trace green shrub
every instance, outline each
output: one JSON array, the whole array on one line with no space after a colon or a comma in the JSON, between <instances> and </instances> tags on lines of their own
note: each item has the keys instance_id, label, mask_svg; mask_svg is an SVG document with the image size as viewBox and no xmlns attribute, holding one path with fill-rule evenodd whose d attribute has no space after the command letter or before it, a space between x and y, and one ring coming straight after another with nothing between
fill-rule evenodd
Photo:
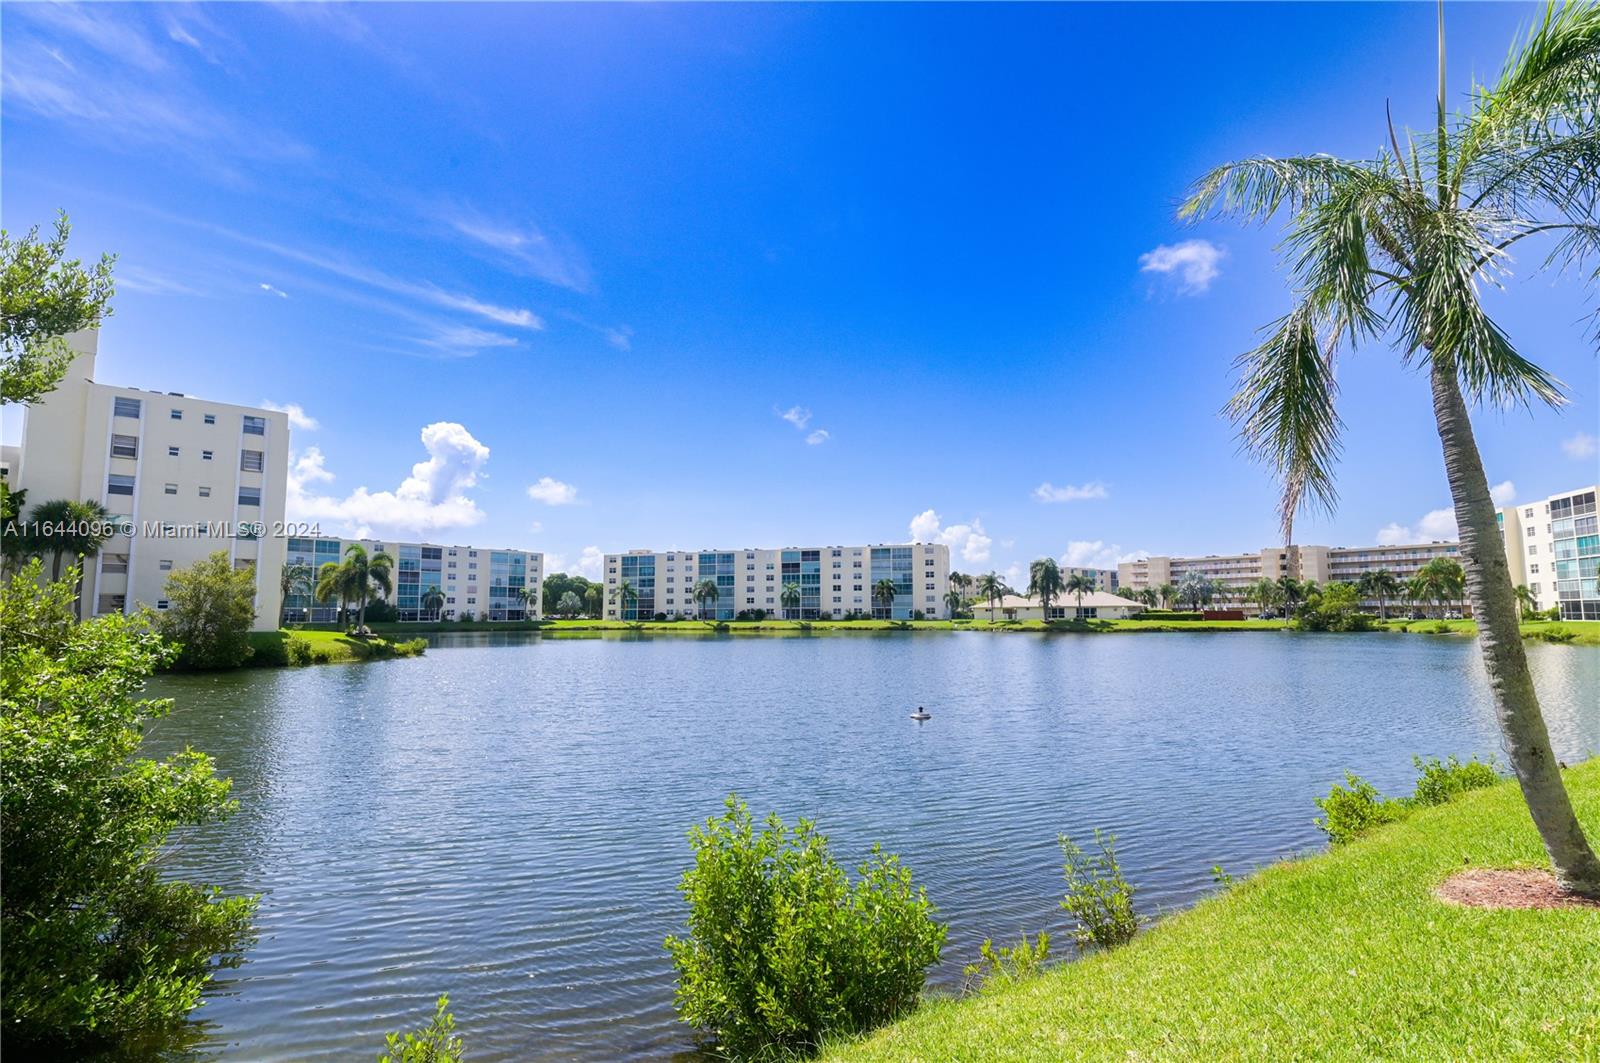
<instances>
[{"instance_id":1,"label":"green shrub","mask_svg":"<svg viewBox=\"0 0 1600 1063\"><path fill-rule=\"evenodd\" d=\"M1134 888L1123 876L1114 850L1115 836L1097 830L1093 833L1099 854L1090 854L1074 843L1068 835L1062 834L1059 839L1064 859L1064 873L1067 883L1066 893L1059 905L1076 919L1075 937L1080 947L1097 946L1108 948L1127 943L1137 931L1138 919L1133 903Z\"/></svg>"},{"instance_id":2,"label":"green shrub","mask_svg":"<svg viewBox=\"0 0 1600 1063\"><path fill-rule=\"evenodd\" d=\"M1432 806L1446 803L1462 793L1494 785L1501 779L1492 762L1480 762L1475 757L1464 764L1453 754L1444 763L1435 757L1425 761L1420 757L1414 757L1413 762L1419 774L1411 802L1418 806Z\"/></svg>"},{"instance_id":3,"label":"green shrub","mask_svg":"<svg viewBox=\"0 0 1600 1063\"><path fill-rule=\"evenodd\" d=\"M463 1039L456 1037L453 1015L447 1010L449 999L446 994L437 1001L436 1010L429 1024L416 1031L402 1033L389 1033L386 1037L386 1052L379 1057L378 1063L459 1063L464 1057Z\"/></svg>"},{"instance_id":4,"label":"green shrub","mask_svg":"<svg viewBox=\"0 0 1600 1063\"><path fill-rule=\"evenodd\" d=\"M313 650L311 640L297 635L288 637L285 644L285 651L288 664L299 666L312 664L313 658Z\"/></svg>"},{"instance_id":5,"label":"green shrub","mask_svg":"<svg viewBox=\"0 0 1600 1063\"><path fill-rule=\"evenodd\" d=\"M165 593L170 603L169 610L161 614L158 624L163 637L180 648L176 666L187 669L237 668L255 653L249 630L255 618L255 575L250 569L236 570L226 551L216 551L188 568L172 572L165 582Z\"/></svg>"},{"instance_id":6,"label":"green shrub","mask_svg":"<svg viewBox=\"0 0 1600 1063\"><path fill-rule=\"evenodd\" d=\"M390 650L395 656L408 657L423 655L427 647L427 640L421 636L404 642L394 642L389 644Z\"/></svg>"},{"instance_id":7,"label":"green shrub","mask_svg":"<svg viewBox=\"0 0 1600 1063\"><path fill-rule=\"evenodd\" d=\"M1558 625L1553 627L1543 629L1533 633L1534 637L1552 643L1567 643L1576 638L1576 632L1562 626Z\"/></svg>"},{"instance_id":8,"label":"green shrub","mask_svg":"<svg viewBox=\"0 0 1600 1063\"><path fill-rule=\"evenodd\" d=\"M679 976L674 1003L685 1022L716 1035L723 1049L738 1054L812 1051L827 1036L859 1033L888 1022L916 1007L928 968L938 962L947 927L934 921L924 892L913 885L911 871L875 846L854 884L830 854L827 840L804 818L792 831L773 815L757 830L746 805L730 794L724 814L689 830L695 864L684 873L679 888L689 905L688 934L665 941Z\"/></svg>"},{"instance_id":9,"label":"green shrub","mask_svg":"<svg viewBox=\"0 0 1600 1063\"><path fill-rule=\"evenodd\" d=\"M1323 810L1324 818L1315 821L1316 825L1327 834L1333 844L1343 844L1383 824L1396 821L1404 816L1407 810L1403 801L1382 798L1372 784L1352 773L1346 773L1346 786L1334 785L1326 797L1316 799L1316 804Z\"/></svg>"},{"instance_id":10,"label":"green shrub","mask_svg":"<svg viewBox=\"0 0 1600 1063\"><path fill-rule=\"evenodd\" d=\"M310 646L310 662L318 664L334 663L340 659L336 650L331 646L319 643Z\"/></svg>"},{"instance_id":11,"label":"green shrub","mask_svg":"<svg viewBox=\"0 0 1600 1063\"><path fill-rule=\"evenodd\" d=\"M1131 618L1139 620L1182 621L1204 621L1204 612L1193 611L1152 610L1148 609L1133 614Z\"/></svg>"},{"instance_id":12,"label":"green shrub","mask_svg":"<svg viewBox=\"0 0 1600 1063\"><path fill-rule=\"evenodd\" d=\"M1453 632L1453 629L1448 622L1440 620L1433 623L1429 630L1430 633L1439 634L1448 634Z\"/></svg>"},{"instance_id":13,"label":"green shrub","mask_svg":"<svg viewBox=\"0 0 1600 1063\"><path fill-rule=\"evenodd\" d=\"M1041 931L1034 942L1024 933L1018 945L994 949L991 939L985 939L980 948L980 960L964 967L963 972L968 981L968 990L975 991L998 988L1031 978L1040 972L1048 958L1050 941L1048 933Z\"/></svg>"}]
</instances>

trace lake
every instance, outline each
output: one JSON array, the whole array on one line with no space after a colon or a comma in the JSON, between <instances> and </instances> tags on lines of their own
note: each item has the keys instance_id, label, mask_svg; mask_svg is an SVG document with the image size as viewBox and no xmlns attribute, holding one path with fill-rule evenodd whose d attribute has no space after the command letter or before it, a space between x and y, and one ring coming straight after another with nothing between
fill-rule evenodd
<instances>
[{"instance_id":1,"label":"lake","mask_svg":"<svg viewBox=\"0 0 1600 1063\"><path fill-rule=\"evenodd\" d=\"M1255 633L1060 636L958 633L550 638L516 634L438 634L422 659L164 678L152 685L178 707L151 731L156 753L191 744L214 755L243 807L229 822L186 835L168 861L173 870L262 896L259 941L196 1013L207 1041L200 1054L259 1060L376 1058L385 1031L421 1024L445 991L474 1061L657 1058L693 1053L698 1039L672 1012L672 971L661 941L685 919L676 884L689 859L684 833L736 790L758 815L811 816L852 868L875 840L903 857L952 928L934 984L954 988L982 940L1048 929L1066 946L1057 834L1112 830L1143 914L1183 907L1212 890L1212 864L1235 874L1322 844L1313 799L1352 769L1391 793L1410 791L1413 755L1501 755L1475 642L1454 636ZM1600 749L1600 650L1533 643L1527 647L1558 755L1575 760ZM926 724L907 719L918 704L934 713Z\"/></svg>"}]
</instances>

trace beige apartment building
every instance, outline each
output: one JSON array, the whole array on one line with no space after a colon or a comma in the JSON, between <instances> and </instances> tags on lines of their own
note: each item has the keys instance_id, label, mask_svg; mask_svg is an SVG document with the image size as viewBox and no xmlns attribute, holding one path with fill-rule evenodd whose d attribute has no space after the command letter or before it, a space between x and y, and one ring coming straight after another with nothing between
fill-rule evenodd
<instances>
[{"instance_id":1,"label":"beige apartment building","mask_svg":"<svg viewBox=\"0 0 1600 1063\"><path fill-rule=\"evenodd\" d=\"M1544 610L1559 606L1564 619L1600 620L1600 530L1597 526L1596 501L1600 486L1590 485L1535 501L1502 508L1497 515L1507 554L1513 584L1527 586L1535 599L1537 609Z\"/></svg>"},{"instance_id":2,"label":"beige apartment building","mask_svg":"<svg viewBox=\"0 0 1600 1063\"><path fill-rule=\"evenodd\" d=\"M1119 565L1121 590L1132 592L1168 583L1179 584L1190 574L1198 574L1225 588L1230 597L1238 597L1246 587L1264 578L1277 579L1287 576L1303 581L1356 583L1365 572L1386 568L1402 581L1410 578L1431 559L1438 557L1458 558L1459 546L1456 542L1435 542L1418 544L1335 547L1316 545L1268 547L1254 553L1192 557L1156 556Z\"/></svg>"},{"instance_id":3,"label":"beige apartment building","mask_svg":"<svg viewBox=\"0 0 1600 1063\"><path fill-rule=\"evenodd\" d=\"M605 555L606 618L627 620L650 619L659 616L731 620L754 610L795 619L832 619L855 613L897 619L949 617L944 598L949 586L949 548L943 544L914 544L661 552L644 550ZM892 606L873 601L872 587L884 578L893 581L897 590ZM708 579L719 589L715 600L697 602L694 589ZM784 588L792 584L800 590L800 604L786 609L782 603ZM625 580L637 597L622 603L617 592Z\"/></svg>"},{"instance_id":4,"label":"beige apartment building","mask_svg":"<svg viewBox=\"0 0 1600 1063\"><path fill-rule=\"evenodd\" d=\"M1097 590L1114 593L1119 589L1121 582L1119 572L1113 569L1061 566L1060 570L1064 578L1076 575L1084 576L1093 580Z\"/></svg>"},{"instance_id":5,"label":"beige apartment building","mask_svg":"<svg viewBox=\"0 0 1600 1063\"><path fill-rule=\"evenodd\" d=\"M280 412L209 401L178 393L104 384L96 379L98 330L67 337L77 354L59 388L23 411L22 446L4 456L8 485L27 492L24 520L35 505L58 499L96 501L113 514L116 531L84 568L82 600L85 615L132 611L143 604L159 611L167 607L164 586L169 575L221 549L236 567L256 573L256 630L275 629L280 596L279 583L289 529L284 523L289 435L287 416Z\"/></svg>"},{"instance_id":6,"label":"beige apartment building","mask_svg":"<svg viewBox=\"0 0 1600 1063\"><path fill-rule=\"evenodd\" d=\"M306 566L314 580L323 563L342 561L349 546L359 544L371 555L383 551L394 560L392 572L394 591L391 600L402 623L458 619L469 614L478 620L536 620L542 618L543 554L536 552L369 539L360 540L304 535L288 538L285 564ZM319 602L303 588L297 588L284 603L287 622L335 622L338 618L338 602Z\"/></svg>"}]
</instances>

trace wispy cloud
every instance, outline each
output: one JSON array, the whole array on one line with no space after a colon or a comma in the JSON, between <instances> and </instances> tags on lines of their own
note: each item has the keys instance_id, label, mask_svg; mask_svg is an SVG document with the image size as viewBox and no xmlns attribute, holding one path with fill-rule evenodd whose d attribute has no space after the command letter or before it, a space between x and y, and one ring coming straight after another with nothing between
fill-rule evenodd
<instances>
[{"instance_id":1,"label":"wispy cloud","mask_svg":"<svg viewBox=\"0 0 1600 1063\"><path fill-rule=\"evenodd\" d=\"M289 298L286 292L269 283L261 282L258 286L261 291L285 299Z\"/></svg>"},{"instance_id":2,"label":"wispy cloud","mask_svg":"<svg viewBox=\"0 0 1600 1063\"><path fill-rule=\"evenodd\" d=\"M1109 496L1107 485L1099 481L1092 481L1079 485L1070 485L1056 486L1047 481L1034 488L1032 496L1036 501L1043 503L1063 503L1088 500L1104 499Z\"/></svg>"},{"instance_id":3,"label":"wispy cloud","mask_svg":"<svg viewBox=\"0 0 1600 1063\"><path fill-rule=\"evenodd\" d=\"M809 433L805 439L806 444L813 446L823 444L831 437L831 433L826 429L819 428Z\"/></svg>"},{"instance_id":4,"label":"wispy cloud","mask_svg":"<svg viewBox=\"0 0 1600 1063\"><path fill-rule=\"evenodd\" d=\"M1176 276L1178 293L1192 295L1204 293L1220 273L1219 263L1226 254L1225 250L1203 239L1193 239L1170 245L1160 245L1139 257L1141 272Z\"/></svg>"},{"instance_id":5,"label":"wispy cloud","mask_svg":"<svg viewBox=\"0 0 1600 1063\"><path fill-rule=\"evenodd\" d=\"M580 293L589 291L592 286L592 273L584 257L573 242L564 237L550 234L530 222L518 223L492 219L474 209L456 206L443 208L445 221L454 232L466 238L479 248L494 252L497 258L548 283Z\"/></svg>"},{"instance_id":6,"label":"wispy cloud","mask_svg":"<svg viewBox=\"0 0 1600 1063\"><path fill-rule=\"evenodd\" d=\"M320 449L312 447L292 458L287 493L287 514L293 520L323 520L338 523L357 537L401 531L427 532L478 525L486 517L468 493L476 485L490 452L460 423L439 422L423 427L420 438L429 458L413 466L411 473L395 490L371 491L363 485L342 498L314 493L314 485L333 481Z\"/></svg>"},{"instance_id":7,"label":"wispy cloud","mask_svg":"<svg viewBox=\"0 0 1600 1063\"><path fill-rule=\"evenodd\" d=\"M280 404L264 399L261 404L263 408L285 413L291 428L304 431L313 431L319 428L319 421L307 414L301 405L294 403Z\"/></svg>"},{"instance_id":8,"label":"wispy cloud","mask_svg":"<svg viewBox=\"0 0 1600 1063\"><path fill-rule=\"evenodd\" d=\"M560 506L576 504L578 500L578 489L573 485L545 476L527 488L527 495L536 501L553 506Z\"/></svg>"},{"instance_id":9,"label":"wispy cloud","mask_svg":"<svg viewBox=\"0 0 1600 1063\"><path fill-rule=\"evenodd\" d=\"M1580 430L1573 436L1561 442L1562 451L1570 458L1577 460L1592 458L1600 451L1600 445L1594 436Z\"/></svg>"},{"instance_id":10,"label":"wispy cloud","mask_svg":"<svg viewBox=\"0 0 1600 1063\"><path fill-rule=\"evenodd\" d=\"M910 536L914 542L941 543L948 546L964 561L970 564L981 564L990 561L993 539L985 531L980 520L975 518L969 523L943 526L937 512L930 508L913 517L909 525Z\"/></svg>"},{"instance_id":11,"label":"wispy cloud","mask_svg":"<svg viewBox=\"0 0 1600 1063\"><path fill-rule=\"evenodd\" d=\"M795 405L785 410L775 409L775 413L783 420L788 422L797 429L804 429L812 417L812 411L799 405Z\"/></svg>"},{"instance_id":12,"label":"wispy cloud","mask_svg":"<svg viewBox=\"0 0 1600 1063\"><path fill-rule=\"evenodd\" d=\"M163 274L159 274L137 266L119 263L115 271L114 280L116 291L160 296L175 295L195 296L203 294L193 286Z\"/></svg>"}]
</instances>

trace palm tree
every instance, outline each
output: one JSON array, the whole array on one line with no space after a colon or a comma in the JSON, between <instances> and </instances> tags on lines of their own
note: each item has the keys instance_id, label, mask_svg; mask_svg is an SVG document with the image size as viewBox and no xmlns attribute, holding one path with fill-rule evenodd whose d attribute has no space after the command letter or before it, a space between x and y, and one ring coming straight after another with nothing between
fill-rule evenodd
<instances>
[{"instance_id":1,"label":"palm tree","mask_svg":"<svg viewBox=\"0 0 1600 1063\"><path fill-rule=\"evenodd\" d=\"M1521 608L1522 620L1531 619L1537 605L1537 600L1528 586L1524 584L1519 584L1514 589L1515 596Z\"/></svg>"},{"instance_id":2,"label":"palm tree","mask_svg":"<svg viewBox=\"0 0 1600 1063\"><path fill-rule=\"evenodd\" d=\"M1064 592L1075 596L1077 604L1077 614L1081 619L1083 610L1082 600L1085 594L1093 593L1097 587L1094 578L1080 573L1075 573L1067 578L1064 585Z\"/></svg>"},{"instance_id":3,"label":"palm tree","mask_svg":"<svg viewBox=\"0 0 1600 1063\"><path fill-rule=\"evenodd\" d=\"M533 620L538 614L538 606L541 595L540 591L531 587L525 586L516 590L516 597L523 603L524 619Z\"/></svg>"},{"instance_id":4,"label":"palm tree","mask_svg":"<svg viewBox=\"0 0 1600 1063\"><path fill-rule=\"evenodd\" d=\"M628 607L637 603L638 595L630 580L624 579L612 590L612 597L617 606L619 620L626 619L625 612ZM699 595L699 589L697 588L695 593L698 601Z\"/></svg>"},{"instance_id":5,"label":"palm tree","mask_svg":"<svg viewBox=\"0 0 1600 1063\"><path fill-rule=\"evenodd\" d=\"M344 567L349 599L356 603L357 611L356 627L358 635L363 634L365 630L364 621L365 609L376 588L385 599L393 592L392 572L393 560L388 554L380 550L370 555L360 543L352 543L345 551Z\"/></svg>"},{"instance_id":6,"label":"palm tree","mask_svg":"<svg viewBox=\"0 0 1600 1063\"><path fill-rule=\"evenodd\" d=\"M1362 597L1375 599L1378 603L1380 620L1386 620L1386 600L1400 593L1401 585L1395 574L1386 568L1382 568L1375 570L1369 570L1361 575L1358 585Z\"/></svg>"},{"instance_id":7,"label":"palm tree","mask_svg":"<svg viewBox=\"0 0 1600 1063\"><path fill-rule=\"evenodd\" d=\"M996 572L992 571L976 579L976 591L978 596L986 599L989 605L990 619L991 625L995 620L995 602L1005 595L1005 584Z\"/></svg>"},{"instance_id":8,"label":"palm tree","mask_svg":"<svg viewBox=\"0 0 1600 1063\"><path fill-rule=\"evenodd\" d=\"M348 589L347 572L339 562L327 561L319 568L316 582L312 594L316 601L325 602L338 598L340 622L343 623L348 597Z\"/></svg>"},{"instance_id":9,"label":"palm tree","mask_svg":"<svg viewBox=\"0 0 1600 1063\"><path fill-rule=\"evenodd\" d=\"M1187 602L1192 608L1199 609L1210 601L1214 593L1214 585L1208 577L1194 571L1185 575L1178 588L1177 595L1180 604Z\"/></svg>"},{"instance_id":10,"label":"palm tree","mask_svg":"<svg viewBox=\"0 0 1600 1063\"><path fill-rule=\"evenodd\" d=\"M1169 581L1158 586L1155 590L1160 603L1163 608L1170 608L1173 602L1177 599L1178 587Z\"/></svg>"},{"instance_id":11,"label":"palm tree","mask_svg":"<svg viewBox=\"0 0 1600 1063\"><path fill-rule=\"evenodd\" d=\"M897 587L895 581L889 578L882 578L874 583L871 590L871 597L874 603L882 606L890 618L892 618L893 607L897 594Z\"/></svg>"},{"instance_id":12,"label":"palm tree","mask_svg":"<svg viewBox=\"0 0 1600 1063\"><path fill-rule=\"evenodd\" d=\"M1307 597L1307 584L1303 584L1289 575L1285 575L1278 578L1275 582L1278 600L1282 603L1284 610L1284 628L1288 627L1293 614L1295 605Z\"/></svg>"},{"instance_id":13,"label":"palm tree","mask_svg":"<svg viewBox=\"0 0 1600 1063\"><path fill-rule=\"evenodd\" d=\"M601 609L603 593L602 588L599 584L593 584L585 589L583 595L586 613L591 616L600 617Z\"/></svg>"},{"instance_id":14,"label":"palm tree","mask_svg":"<svg viewBox=\"0 0 1600 1063\"><path fill-rule=\"evenodd\" d=\"M21 519L26 503L26 489L14 491L7 487L4 480L0 480L0 570L7 574L20 564L32 551L31 536L25 534Z\"/></svg>"},{"instance_id":15,"label":"palm tree","mask_svg":"<svg viewBox=\"0 0 1600 1063\"><path fill-rule=\"evenodd\" d=\"M965 607L966 600L961 591L952 586L944 595L944 602L950 614L952 621Z\"/></svg>"},{"instance_id":16,"label":"palm tree","mask_svg":"<svg viewBox=\"0 0 1600 1063\"><path fill-rule=\"evenodd\" d=\"M1161 599L1155 588L1147 586L1136 592L1137 599L1148 608L1152 608L1156 606Z\"/></svg>"},{"instance_id":17,"label":"palm tree","mask_svg":"<svg viewBox=\"0 0 1600 1063\"><path fill-rule=\"evenodd\" d=\"M1449 604L1462 594L1465 575L1461 564L1447 558L1433 558L1421 568L1411 582L1413 597L1425 601L1438 602L1441 620Z\"/></svg>"},{"instance_id":18,"label":"palm tree","mask_svg":"<svg viewBox=\"0 0 1600 1063\"><path fill-rule=\"evenodd\" d=\"M1335 407L1334 355L1342 345L1392 337L1404 361L1427 368L1434 414L1467 570L1466 591L1478 622L1478 640L1509 758L1560 884L1577 893L1600 897L1600 860L1584 834L1561 778L1523 650L1516 599L1486 475L1471 425L1468 402L1505 406L1563 402L1561 383L1518 351L1481 302L1480 286L1497 286L1509 270L1509 251L1521 242L1547 232L1557 240L1547 264L1587 271L1600 253L1600 198L1594 194L1600 147L1595 131L1595 100L1600 97L1600 4L1551 4L1511 55L1494 87L1475 86L1469 107L1453 116L1447 111L1444 8L1439 0L1436 120L1428 135L1399 137L1390 122L1387 147L1372 161L1348 161L1326 155L1254 159L1223 165L1200 179L1179 213L1194 219L1216 211L1262 222L1284 211L1289 215L1288 254L1297 303L1259 347L1240 358L1241 386L1229 405L1247 449L1274 468L1284 486L1280 514L1286 542L1302 503L1336 504L1333 474L1341 426Z\"/></svg>"},{"instance_id":19,"label":"palm tree","mask_svg":"<svg viewBox=\"0 0 1600 1063\"><path fill-rule=\"evenodd\" d=\"M780 594L780 602L785 611L785 619L795 619L789 613L798 610L802 600L801 589L799 585L791 582L784 585Z\"/></svg>"},{"instance_id":20,"label":"palm tree","mask_svg":"<svg viewBox=\"0 0 1600 1063\"><path fill-rule=\"evenodd\" d=\"M437 585L433 585L421 596L420 604L423 610L430 614L430 619L437 621L446 602L445 596ZM529 592L523 588L524 602L528 600L526 596Z\"/></svg>"},{"instance_id":21,"label":"palm tree","mask_svg":"<svg viewBox=\"0 0 1600 1063\"><path fill-rule=\"evenodd\" d=\"M693 597L700 609L701 618L705 618L706 610L705 603L709 601L713 610L711 620L717 619L715 612L715 606L720 597L720 590L715 580L708 578L700 581L694 588Z\"/></svg>"},{"instance_id":22,"label":"palm tree","mask_svg":"<svg viewBox=\"0 0 1600 1063\"><path fill-rule=\"evenodd\" d=\"M1050 606L1055 599L1065 591L1066 583L1055 560L1051 558L1044 558L1031 562L1029 570L1030 579L1027 596L1039 600L1041 607L1041 619L1048 622Z\"/></svg>"},{"instance_id":23,"label":"palm tree","mask_svg":"<svg viewBox=\"0 0 1600 1063\"><path fill-rule=\"evenodd\" d=\"M315 585L315 577L309 565L299 562L284 565L280 577L280 602L279 629L285 626L287 602L291 596L299 596L310 595Z\"/></svg>"},{"instance_id":24,"label":"palm tree","mask_svg":"<svg viewBox=\"0 0 1600 1063\"><path fill-rule=\"evenodd\" d=\"M110 538L113 514L99 502L58 499L41 503L34 508L28 519L33 528L31 552L52 557L51 580L59 581L64 557L91 557L96 555L106 540Z\"/></svg>"}]
</instances>

